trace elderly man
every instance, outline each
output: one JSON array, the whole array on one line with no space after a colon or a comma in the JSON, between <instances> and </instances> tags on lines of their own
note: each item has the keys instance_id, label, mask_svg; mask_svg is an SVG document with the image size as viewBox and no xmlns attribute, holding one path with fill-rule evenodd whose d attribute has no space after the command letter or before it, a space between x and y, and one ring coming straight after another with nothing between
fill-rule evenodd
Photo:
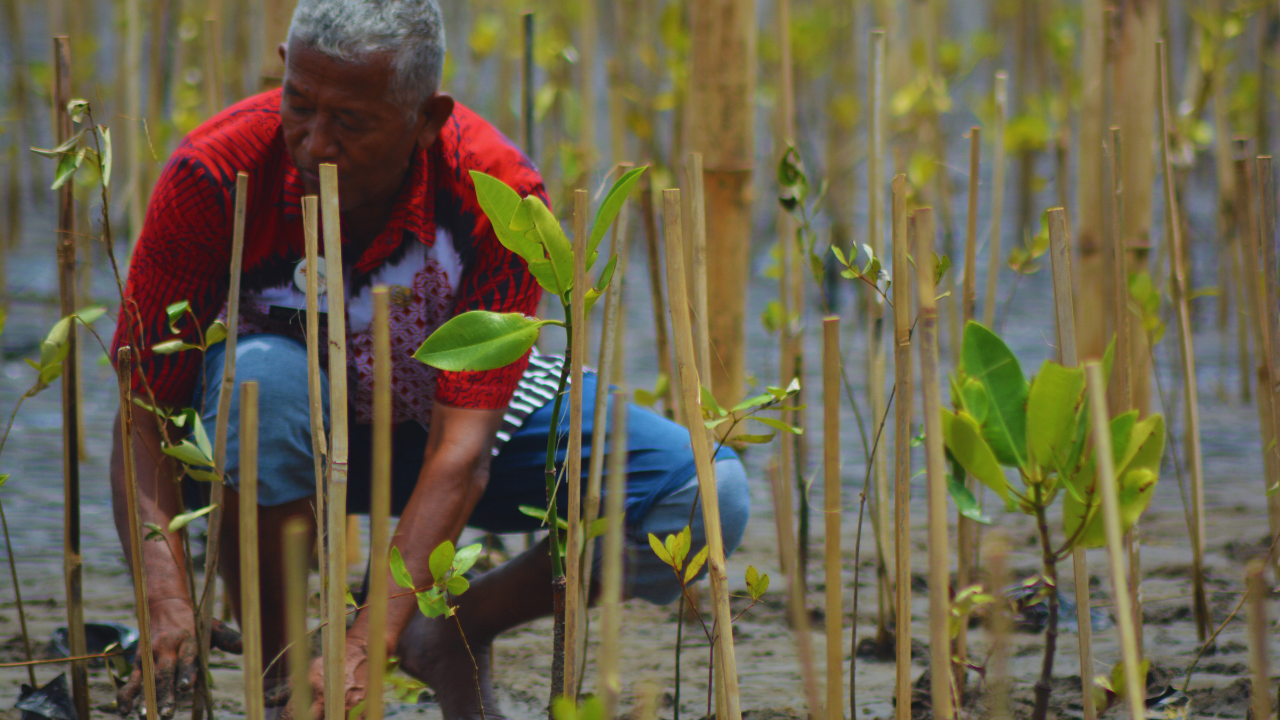
<instances>
[{"instance_id":1,"label":"elderly man","mask_svg":"<svg viewBox=\"0 0 1280 720\"><path fill-rule=\"evenodd\" d=\"M519 504L546 504L542 468L560 359L534 355L499 371L471 373L438 372L410 358L416 346L453 315L473 309L531 313L540 288L520 259L500 245L477 202L468 171L481 169L526 194L546 195L532 162L480 117L439 90L444 52L443 28L436 0L300 0L281 54L286 67L282 88L241 101L190 133L170 159L153 196L131 268L114 344L143 349L135 387L165 407L196 407L212 428L224 347L159 356L145 350L170 336L165 308L186 299L197 322L179 321L180 334L190 339L225 311L236 172L250 174L236 380L261 383L259 515L264 661L271 662L284 647L280 528L290 517L314 522L306 353L298 317L305 304L301 197L318 193L319 164L338 165L347 299L351 434L349 512L367 512L371 386L371 287L392 285L391 339L394 356L393 506L400 519L393 540L414 578L429 577L428 553L469 525L493 532L526 532L539 524L518 511ZM478 665L479 683L456 624L427 620L411 595L390 600L385 639L405 670L434 688L446 718L480 717L480 702L494 718L489 648L497 634L552 612L549 553L545 541L479 578L456 601L463 632ZM627 594L657 603L672 602L680 591L672 574L647 550L646 534L677 532L692 520L695 543L704 543L688 432L644 409L629 408ZM173 716L177 693L190 689L196 673L193 613L181 543L170 533L164 542L143 547L162 717ZM160 423L142 416L131 439L139 471L142 520L166 527L181 507L180 469L161 452ZM232 600L239 598L237 524L238 399L233 397L228 450L228 482L220 569ZM749 503L743 466L729 450L717 457L725 545L735 549L744 531ZM347 708L366 696L368 613L360 613L347 635ZM111 473L116 523L123 545L129 545L118 418ZM141 686L137 672L119 694L121 713L134 709ZM234 633L218 625L214 645L235 650ZM279 661L268 669L268 685L278 688L287 674ZM583 390L592 398L596 380L588 374Z\"/></svg>"}]
</instances>

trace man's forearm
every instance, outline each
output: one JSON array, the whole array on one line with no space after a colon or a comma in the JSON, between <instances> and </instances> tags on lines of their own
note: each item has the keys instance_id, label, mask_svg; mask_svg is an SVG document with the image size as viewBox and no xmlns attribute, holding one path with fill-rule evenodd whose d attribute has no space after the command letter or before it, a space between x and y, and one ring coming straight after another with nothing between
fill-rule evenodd
<instances>
[{"instance_id":1,"label":"man's forearm","mask_svg":"<svg viewBox=\"0 0 1280 720\"><path fill-rule=\"evenodd\" d=\"M180 599L190 602L184 563L184 552L179 534L168 532L169 523L181 510L180 484L174 481L177 471L174 461L161 453L160 434L154 417L135 409L133 448L136 476L139 524L152 523L164 529L164 542L144 541L141 550L147 581L148 602L152 604L165 600ZM114 427L110 474L113 504L113 516L126 560L132 562L120 417L117 413ZM143 528L142 537L148 533Z\"/></svg>"}]
</instances>

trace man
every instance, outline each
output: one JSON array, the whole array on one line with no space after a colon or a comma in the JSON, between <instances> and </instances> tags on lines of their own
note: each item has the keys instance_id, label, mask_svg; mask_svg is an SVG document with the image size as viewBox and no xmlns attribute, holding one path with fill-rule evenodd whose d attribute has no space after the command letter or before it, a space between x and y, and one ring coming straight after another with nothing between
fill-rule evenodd
<instances>
[{"instance_id":1,"label":"man","mask_svg":"<svg viewBox=\"0 0 1280 720\"><path fill-rule=\"evenodd\" d=\"M215 419L224 347L159 356L147 349L171 336L164 308L186 299L197 322L179 321L180 336L193 338L225 310L236 171L250 173L236 380L260 382L259 525L264 661L276 659L284 645L280 528L291 517L314 523L314 480L301 309L305 307L301 196L318 193L319 164L338 165L348 314L351 441L349 511L367 512L371 389L371 287L391 285L394 410L393 512L401 517L393 539L414 578L429 578L428 553L470 525L494 532L525 532L539 524L518 511L519 504L546 504L542 468L560 359L534 355L499 371L471 373L438 372L410 358L417 346L450 316L473 309L533 313L540 288L521 260L501 246L478 205L469 170L493 174L523 194L546 194L532 163L483 120L439 90L445 42L437 0L300 0L281 54L286 66L282 89L247 98L191 132L171 158L156 188L132 264L114 344L141 349L135 389L165 407L198 407L208 428ZM489 657L492 640L501 632L552 612L549 553L545 541L477 579L455 603L481 682L455 623L426 620L410 595L389 603L386 641L405 671L432 686L447 719L495 715ZM679 582L647 549L646 535L676 532L691 522L697 546L704 542L688 432L646 410L629 408L627 594L663 604L678 597ZM173 716L177 694L193 686L196 642L182 546L172 533L165 543L143 544L162 718ZM132 443L139 474L141 520L165 527L181 508L180 468L161 452L160 425L151 417L137 417ZM238 398L232 398L220 569L232 601L239 599L237 524ZM736 548L749 515L746 479L737 457L725 450L717 459L725 547ZM368 614L360 613L347 635L347 708L366 696ZM111 472L115 518L123 545L129 547L118 417ZM119 709L126 715L135 707L141 686L137 672L119 694ZM214 645L234 651L234 633L216 626ZM278 688L287 674L279 662L268 669L268 686ZM596 379L588 374L583 391L593 398Z\"/></svg>"}]
</instances>

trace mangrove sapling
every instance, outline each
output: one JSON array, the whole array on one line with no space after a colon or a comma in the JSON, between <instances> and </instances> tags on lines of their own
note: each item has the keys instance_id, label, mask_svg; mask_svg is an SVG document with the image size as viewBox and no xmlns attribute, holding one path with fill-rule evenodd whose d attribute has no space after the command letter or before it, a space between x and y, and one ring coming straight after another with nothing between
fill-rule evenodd
<instances>
[{"instance_id":1,"label":"mangrove sapling","mask_svg":"<svg viewBox=\"0 0 1280 720\"><path fill-rule=\"evenodd\" d=\"M575 347L572 300L575 252L556 218L537 196L522 197L501 181L478 171L471 172L478 199L501 244L523 260L540 286L560 301L566 321L479 310L457 315L432 333L413 356L425 364L447 371L481 371L504 367L522 358L538 339L541 328L551 324L565 328L567 357ZM585 256L580 259L583 277L598 259L598 246L646 167L628 171L614 183L600 205L585 241ZM542 517L545 526L559 518L556 499L558 488L556 458L559 445L558 431L549 432L545 470L547 507ZM557 626L564 622L564 547L557 532L549 532L553 591L557 596ZM608 288L619 257L615 255L600 273L596 283L585 292L578 315L585 318L596 301ZM564 362L553 406L553 417L561 418L562 403L572 363ZM563 645L552 662L563 668ZM553 696L564 692L553 680Z\"/></svg>"},{"instance_id":2,"label":"mangrove sapling","mask_svg":"<svg viewBox=\"0 0 1280 720\"><path fill-rule=\"evenodd\" d=\"M1017 358L994 332L973 321L965 327L961 366L951 380L954 411L942 410L946 447L952 461L996 493L1009 507L1035 517L1043 568L1038 584L1049 611L1043 662L1036 686L1034 720L1042 720L1047 714L1058 628L1057 565L1077 547L1100 547L1104 541L1096 463L1088 447L1088 420L1084 373L1047 360L1030 382L1024 377ZM1132 527L1149 503L1156 486L1165 439L1164 417L1155 413L1139 421L1136 410L1114 416L1111 425L1123 528ZM1064 542L1055 546L1049 526L1048 511L1062 490ZM1004 468L1015 469L1022 483L1021 490L1008 482Z\"/></svg>"}]
</instances>

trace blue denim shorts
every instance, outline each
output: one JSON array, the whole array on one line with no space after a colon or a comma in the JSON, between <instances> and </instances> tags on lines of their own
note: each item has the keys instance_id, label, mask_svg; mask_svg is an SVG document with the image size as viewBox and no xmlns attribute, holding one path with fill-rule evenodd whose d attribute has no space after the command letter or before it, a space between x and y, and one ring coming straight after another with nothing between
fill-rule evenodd
<instances>
[{"instance_id":1,"label":"blue denim shorts","mask_svg":"<svg viewBox=\"0 0 1280 720\"><path fill-rule=\"evenodd\" d=\"M673 571L653 554L647 539L650 532L661 538L691 526L695 553L705 541L700 507L694 507L699 492L688 432L683 427L642 407L627 405L628 455L626 498L626 588L628 595L664 605L676 599L681 589ZM228 480L234 487L238 481L238 383L248 381L259 382L259 503L277 505L313 496L315 489L305 346L294 339L271 334L241 337L237 346L236 381L228 427L227 462ZM568 414L566 406L556 424L551 401L530 414L492 460L488 484L467 525L493 533L522 533L539 529L539 520L520 512L520 505L547 506L544 471L548 432L558 423L561 436L557 462L564 462L567 449ZM744 533L750 510L747 476L741 462L731 449L721 448L715 460L725 552L736 550ZM399 425L393 433L392 482L392 513L398 516L416 485L426 446L427 429L412 421ZM350 428L348 512L360 514L369 512L370 427L352 424ZM204 381L192 400L208 429L215 425L225 346L218 343L205 354ZM594 419L588 414L583 419L583 476L588 470ZM596 376L587 372L583 382L584 398L595 398ZM326 429L328 425L327 379L322 382ZM567 508L567 486L558 492L559 507ZM598 564L603 552L594 554Z\"/></svg>"}]
</instances>

